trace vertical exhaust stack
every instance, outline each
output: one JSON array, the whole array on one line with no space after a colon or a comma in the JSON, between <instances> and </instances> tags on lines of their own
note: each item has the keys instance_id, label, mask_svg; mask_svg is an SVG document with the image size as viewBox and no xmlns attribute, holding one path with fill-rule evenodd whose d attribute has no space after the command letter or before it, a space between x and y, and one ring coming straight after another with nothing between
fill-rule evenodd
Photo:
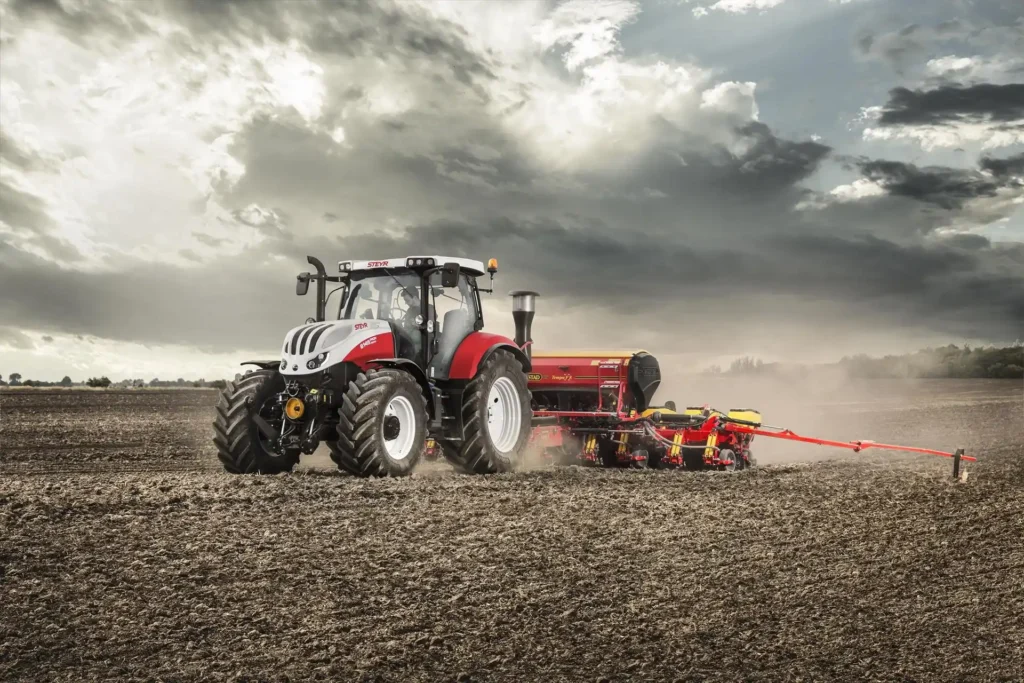
<instances>
[{"instance_id":1,"label":"vertical exhaust stack","mask_svg":"<svg viewBox=\"0 0 1024 683\"><path fill-rule=\"evenodd\" d=\"M532 291L518 290L510 293L513 299L512 307L515 326L515 343L524 350L528 357L532 358L532 344L531 331L535 310L535 299L539 294Z\"/></svg>"}]
</instances>

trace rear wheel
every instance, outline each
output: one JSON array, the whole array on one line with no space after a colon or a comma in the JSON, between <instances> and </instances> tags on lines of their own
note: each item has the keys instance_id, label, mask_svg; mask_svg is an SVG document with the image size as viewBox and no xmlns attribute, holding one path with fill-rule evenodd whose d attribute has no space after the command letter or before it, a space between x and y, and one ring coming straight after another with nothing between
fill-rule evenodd
<instances>
[{"instance_id":1,"label":"rear wheel","mask_svg":"<svg viewBox=\"0 0 1024 683\"><path fill-rule=\"evenodd\" d=\"M459 473L485 474L513 471L520 463L521 455L528 442L531 429L531 394L528 388L526 374L518 360L510 352L498 350L480 366L476 376L465 388L462 407L463 413L464 440L460 443L446 442L442 450L445 456Z\"/></svg>"},{"instance_id":2,"label":"rear wheel","mask_svg":"<svg viewBox=\"0 0 1024 683\"><path fill-rule=\"evenodd\" d=\"M235 474L249 473L272 474L291 471L298 461L298 453L279 454L273 440L281 431L284 415L277 397L284 389L284 380L276 370L259 370L249 373L236 382L228 381L221 393L216 407L217 415L213 424L218 457L227 472Z\"/></svg>"},{"instance_id":3,"label":"rear wheel","mask_svg":"<svg viewBox=\"0 0 1024 683\"><path fill-rule=\"evenodd\" d=\"M417 380L410 373L388 368L360 373L350 384L344 396L339 416L338 439L331 447L332 458L342 470L360 476L404 476L410 474L422 457L426 447L426 399Z\"/></svg>"}]
</instances>

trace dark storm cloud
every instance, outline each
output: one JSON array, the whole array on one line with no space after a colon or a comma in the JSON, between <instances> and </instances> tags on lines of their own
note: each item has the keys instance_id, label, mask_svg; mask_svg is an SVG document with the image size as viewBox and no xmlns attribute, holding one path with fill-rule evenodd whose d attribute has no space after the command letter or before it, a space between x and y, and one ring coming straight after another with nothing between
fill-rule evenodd
<instances>
[{"instance_id":1,"label":"dark storm cloud","mask_svg":"<svg viewBox=\"0 0 1024 683\"><path fill-rule=\"evenodd\" d=\"M778 241L793 257L789 278L814 283L815 291L831 298L867 301L893 312L900 312L906 321L925 321L937 330L974 337L1010 339L1019 334L1020 323L1024 318L1024 278L1020 271L1002 267L1008 252L1014 255L1014 246L1007 249L993 245L987 248L975 241L968 244L914 245L900 244L872 236L844 237L802 235L797 237L781 237Z\"/></svg>"},{"instance_id":2,"label":"dark storm cloud","mask_svg":"<svg viewBox=\"0 0 1024 683\"><path fill-rule=\"evenodd\" d=\"M77 261L81 255L75 247L51 234L54 228L54 224L46 209L44 202L38 197L15 187L4 180L0 180L0 220L13 228L23 230L27 240L56 259L68 261Z\"/></svg>"},{"instance_id":3,"label":"dark storm cloud","mask_svg":"<svg viewBox=\"0 0 1024 683\"><path fill-rule=\"evenodd\" d=\"M976 169L935 166L922 167L909 163L896 161L859 159L852 164L864 177L877 183L891 196L911 199L950 211L960 210L971 200L997 197L1000 191L1007 190L1019 193L1024 198L1024 154L1004 158L982 157Z\"/></svg>"},{"instance_id":4,"label":"dark storm cloud","mask_svg":"<svg viewBox=\"0 0 1024 683\"><path fill-rule=\"evenodd\" d=\"M729 154L723 151L722 155L698 160L697 166L701 174L709 174L714 185L724 184L737 194L750 193L770 193L790 189L816 171L822 160L832 151L829 146L813 141L796 141L784 139L775 135L768 126L760 122L751 122L737 131L741 139L750 145L741 155Z\"/></svg>"},{"instance_id":5,"label":"dark storm cloud","mask_svg":"<svg viewBox=\"0 0 1024 683\"><path fill-rule=\"evenodd\" d=\"M756 197L760 200L779 193L788 195L798 183L813 174L832 150L829 146L811 140L797 141L779 137L766 125L760 122L751 122L735 130L735 146L742 150L738 153L717 145L710 146L663 121L658 131L658 143L628 166L629 173L618 176L614 173L605 174L607 181L635 191L649 188L671 196L689 196L719 192L739 197Z\"/></svg>"},{"instance_id":6,"label":"dark storm cloud","mask_svg":"<svg viewBox=\"0 0 1024 683\"><path fill-rule=\"evenodd\" d=\"M988 171L1001 178L1011 177L1024 178L1024 153L1006 158L996 158L986 157L981 160L980 164L981 168Z\"/></svg>"},{"instance_id":7,"label":"dark storm cloud","mask_svg":"<svg viewBox=\"0 0 1024 683\"><path fill-rule=\"evenodd\" d=\"M138 264L120 272L86 272L59 267L0 241L0 320L16 321L19 327L54 333L65 333L149 344L154 343L184 344L205 349L226 350L239 347L276 348L279 337L293 325L301 324L312 305L310 299L296 301L293 291L294 274L304 269L299 261L283 266L266 262L266 254L256 249L229 260L187 268L164 264Z\"/></svg>"},{"instance_id":8,"label":"dark storm cloud","mask_svg":"<svg viewBox=\"0 0 1024 683\"><path fill-rule=\"evenodd\" d=\"M932 90L910 90L902 87L893 89L879 119L879 125L940 125L980 119L998 122L1011 122L1024 119L1024 84L995 85L991 84L981 84L968 87L945 86Z\"/></svg>"},{"instance_id":9,"label":"dark storm cloud","mask_svg":"<svg viewBox=\"0 0 1024 683\"><path fill-rule=\"evenodd\" d=\"M933 204L945 209L959 209L968 201L982 197L995 197L999 189L1005 185L972 170L943 167L928 167L920 168L912 164L896 161L874 160L861 163L859 168L865 177L876 182L891 194Z\"/></svg>"},{"instance_id":10,"label":"dark storm cloud","mask_svg":"<svg viewBox=\"0 0 1024 683\"><path fill-rule=\"evenodd\" d=\"M964 233L965 234L956 234L945 238L945 243L950 246L960 249L968 250L985 249L991 247L991 241L986 237L981 235Z\"/></svg>"},{"instance_id":11,"label":"dark storm cloud","mask_svg":"<svg viewBox=\"0 0 1024 683\"><path fill-rule=\"evenodd\" d=\"M728 311L759 292L805 296L808 292L835 301L840 310L847 305L875 305L881 311L899 311L905 322L930 324L949 334L1012 336L1024 316L1024 276L1018 268L1022 250L968 238L929 245L904 244L866 234L828 235L829 223L820 223L817 232L781 231L714 249L703 249L626 235L616 239L550 222L529 224L504 218L485 223L439 222L410 229L402 235L363 235L345 240L346 258L432 251L475 258L497 256L503 265L502 289L528 288L623 319L647 314L651 305L667 312L692 308L696 301L714 301L718 307L702 308L704 324L721 324L729 320ZM750 310L745 315L751 325L783 312ZM646 305L636 308L640 291ZM987 299L979 303L974 297L983 292Z\"/></svg>"},{"instance_id":12,"label":"dark storm cloud","mask_svg":"<svg viewBox=\"0 0 1024 683\"><path fill-rule=\"evenodd\" d=\"M150 28L131 11L122 12L116 3L102 2L63 2L59 0L12 0L9 7L15 16L24 21L44 23L58 28L70 39L77 42L84 43L96 38L105 39L135 35L148 32Z\"/></svg>"}]
</instances>

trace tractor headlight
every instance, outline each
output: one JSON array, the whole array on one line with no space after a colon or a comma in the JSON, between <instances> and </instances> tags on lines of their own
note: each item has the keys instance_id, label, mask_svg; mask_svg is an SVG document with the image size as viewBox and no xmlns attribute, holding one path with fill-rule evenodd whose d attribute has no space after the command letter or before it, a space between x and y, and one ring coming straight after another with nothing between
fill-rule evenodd
<instances>
[{"instance_id":1,"label":"tractor headlight","mask_svg":"<svg viewBox=\"0 0 1024 683\"><path fill-rule=\"evenodd\" d=\"M302 400L293 396L285 403L285 413L288 418L292 420L297 420L301 418L304 413L304 404Z\"/></svg>"},{"instance_id":2,"label":"tractor headlight","mask_svg":"<svg viewBox=\"0 0 1024 683\"><path fill-rule=\"evenodd\" d=\"M321 353L316 357L307 361L306 366L308 370L314 370L324 363L328 357L328 353Z\"/></svg>"},{"instance_id":3,"label":"tractor headlight","mask_svg":"<svg viewBox=\"0 0 1024 683\"><path fill-rule=\"evenodd\" d=\"M339 271L344 272L350 271L351 269L351 262L340 262L339 265Z\"/></svg>"}]
</instances>

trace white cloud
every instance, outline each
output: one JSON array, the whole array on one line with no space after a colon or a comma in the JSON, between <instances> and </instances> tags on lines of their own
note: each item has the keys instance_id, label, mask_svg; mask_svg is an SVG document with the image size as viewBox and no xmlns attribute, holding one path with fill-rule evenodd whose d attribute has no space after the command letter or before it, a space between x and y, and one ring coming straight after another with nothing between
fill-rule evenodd
<instances>
[{"instance_id":1,"label":"white cloud","mask_svg":"<svg viewBox=\"0 0 1024 683\"><path fill-rule=\"evenodd\" d=\"M640 8L636 3L629 0L570 0L558 6L550 16L534 28L533 35L545 50L555 46L567 47L567 51L563 57L566 67L574 72L584 65L606 57L619 50L618 34L623 25L631 21L639 14Z\"/></svg>"},{"instance_id":2,"label":"white cloud","mask_svg":"<svg viewBox=\"0 0 1024 683\"><path fill-rule=\"evenodd\" d=\"M924 151L933 151L941 148L954 149L970 144L978 144L982 150L990 150L1024 143L1024 120L1006 122L977 121L943 125L868 127L863 132L863 139L877 141L909 140L919 144Z\"/></svg>"},{"instance_id":3,"label":"white cloud","mask_svg":"<svg viewBox=\"0 0 1024 683\"><path fill-rule=\"evenodd\" d=\"M951 80L966 84L983 82L987 83L1004 84L1019 82L1021 69L1024 69L1024 57L1004 55L986 57L979 55L967 57L959 57L954 54L928 60L924 66L925 75L932 79Z\"/></svg>"},{"instance_id":4,"label":"white cloud","mask_svg":"<svg viewBox=\"0 0 1024 683\"><path fill-rule=\"evenodd\" d=\"M862 178L856 180L849 184L840 185L831 190L830 193L837 201L844 202L856 201L860 199L883 195L887 192L882 186L875 182L867 179Z\"/></svg>"},{"instance_id":5,"label":"white cloud","mask_svg":"<svg viewBox=\"0 0 1024 683\"><path fill-rule=\"evenodd\" d=\"M756 82L722 82L702 92L700 105L702 109L714 109L721 113L748 120L757 120L759 112L754 96Z\"/></svg>"},{"instance_id":6,"label":"white cloud","mask_svg":"<svg viewBox=\"0 0 1024 683\"><path fill-rule=\"evenodd\" d=\"M773 8L782 4L786 0L721 0L710 6L710 9L734 13L744 13L752 11L761 11Z\"/></svg>"},{"instance_id":7,"label":"white cloud","mask_svg":"<svg viewBox=\"0 0 1024 683\"><path fill-rule=\"evenodd\" d=\"M763 12L781 6L787 0L719 0L711 5L695 7L692 12L696 18L707 16L711 10L719 11L734 14L744 14L752 12ZM831 4L845 5L854 2L862 2L868 0L827 0Z\"/></svg>"},{"instance_id":8,"label":"white cloud","mask_svg":"<svg viewBox=\"0 0 1024 683\"><path fill-rule=\"evenodd\" d=\"M695 64L673 60L624 57L617 38L622 27L637 15L638 5L625 2L572 2L559 6L550 16L538 17L530 33L535 39L534 49L506 49L503 59L492 67L499 77L489 85L492 115L523 143L523 148L550 171L570 173L580 169L598 170L620 164L623 158L643 151L651 144L658 121L665 121L708 141L731 143L736 137L734 128L758 117L753 83L715 83L711 72ZM562 50L568 77L543 66L542 55L553 50Z\"/></svg>"},{"instance_id":9,"label":"white cloud","mask_svg":"<svg viewBox=\"0 0 1024 683\"><path fill-rule=\"evenodd\" d=\"M52 27L48 30L28 25L11 27L18 38L5 45L0 70L5 90L0 106L5 135L51 159L53 168L13 172L19 185L47 199L50 215L60 227L55 235L77 246L89 260L84 267L109 267L105 260L129 257L152 261L178 261L177 251L188 244L192 230L215 231L226 213L208 201L205 214L196 214L188 208L212 193L215 185L224 190L239 179L246 169L228 150L234 135L256 116L292 107L303 121L312 122L322 113L325 90L322 71L298 44L265 43L255 40L179 52L177 41L183 30L158 18L137 16L155 32L86 49Z\"/></svg>"}]
</instances>

